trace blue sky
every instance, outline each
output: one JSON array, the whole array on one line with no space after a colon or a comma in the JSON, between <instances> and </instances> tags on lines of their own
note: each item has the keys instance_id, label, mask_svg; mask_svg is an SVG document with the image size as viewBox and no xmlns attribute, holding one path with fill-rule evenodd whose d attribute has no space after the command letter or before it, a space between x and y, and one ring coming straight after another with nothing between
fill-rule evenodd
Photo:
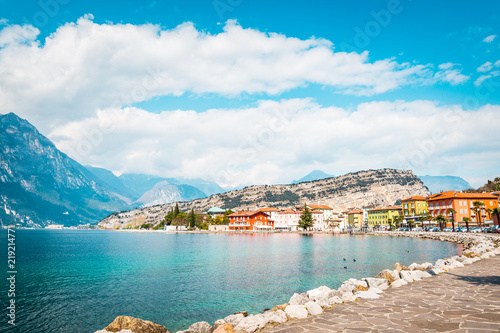
<instances>
[{"instance_id":1,"label":"blue sky","mask_svg":"<svg viewBox=\"0 0 500 333\"><path fill-rule=\"evenodd\" d=\"M500 151L492 142L498 134L488 133L476 119L488 119L490 126L499 120L500 92L500 4L495 1L359 1L355 2L218 0L214 1L92 1L60 0L19 2L3 0L0 29L0 64L4 103L0 112L14 112L31 121L61 149L80 162L105 167L116 172L139 172L165 175L208 178L228 186L245 184L287 182L317 168L335 174L380 167L410 167L418 174L452 174L461 176L477 186L498 175ZM265 107L278 108L293 104L286 130L274 131L272 139L250 144L257 153L241 157L253 134L258 137L273 119ZM169 82L163 82L138 98L124 98L154 70L162 73L162 80L182 81L179 89ZM312 116L302 124L308 128L294 140L296 121L308 113ZM189 116L195 129L179 133L177 127L185 126L184 120L176 122L183 111L182 117ZM227 135L214 138L204 132L202 121ZM107 58L129 54L122 67L107 64ZM152 123L165 122L165 131L177 137L155 133ZM170 52L170 46L179 48L183 54L163 58L162 52ZM104 118L117 125L107 133L100 126ZM365 150L359 147L372 137L378 144ZM152 36L172 32L159 43ZM122 155L109 160L109 151L119 151ZM130 126L131 118L142 125L141 130ZM179 33L181 44L173 43L173 32ZM59 77L59 72L72 73L71 79ZM14 89L19 82L30 82L22 89ZM238 54L238 49L247 48L248 57ZM248 114L247 125L237 123ZM308 131L314 127L324 128L324 132ZM445 138L436 138L436 132L445 132ZM209 62L203 52L209 47ZM237 172L229 171L234 164L238 165ZM178 73L175 61L182 62ZM206 152L219 154L218 160ZM452 122L450 112L458 114ZM228 45L219 41L226 36ZM317 151L312 143L321 143ZM330 127L323 123L330 118Z\"/></svg>"}]
</instances>

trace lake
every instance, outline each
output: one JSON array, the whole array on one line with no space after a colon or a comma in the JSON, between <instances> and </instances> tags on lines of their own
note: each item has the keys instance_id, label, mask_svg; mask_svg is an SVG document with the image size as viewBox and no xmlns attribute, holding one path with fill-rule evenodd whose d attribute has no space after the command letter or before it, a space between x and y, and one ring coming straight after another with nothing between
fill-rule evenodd
<instances>
[{"instance_id":1,"label":"lake","mask_svg":"<svg viewBox=\"0 0 500 333\"><path fill-rule=\"evenodd\" d=\"M406 265L434 260L458 254L458 245L446 242L409 238L372 236L276 234L191 234L141 233L89 230L16 230L17 292L16 299L18 328L20 332L92 332L104 328L118 315L127 315L149 320L165 326L172 332L186 328L196 321L207 321L211 324L216 320L238 311L258 313L275 305L287 302L294 292L302 292L324 285L337 289L348 278L372 277L385 268L392 268L396 261ZM7 258L7 231L1 230L1 251L3 258ZM0 298L5 308L8 302L5 282ZM2 318L2 330L6 331L6 318Z\"/></svg>"}]
</instances>

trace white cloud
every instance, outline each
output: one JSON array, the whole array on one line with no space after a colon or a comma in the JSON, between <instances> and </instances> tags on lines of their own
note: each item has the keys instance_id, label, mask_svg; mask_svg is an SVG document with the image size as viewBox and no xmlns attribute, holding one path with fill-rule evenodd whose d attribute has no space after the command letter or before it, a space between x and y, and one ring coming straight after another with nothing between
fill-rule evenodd
<instances>
[{"instance_id":1,"label":"white cloud","mask_svg":"<svg viewBox=\"0 0 500 333\"><path fill-rule=\"evenodd\" d=\"M482 75L474 81L474 84L476 87L481 85L484 81L493 77L495 77L500 76L500 71L492 71L488 74L484 75Z\"/></svg>"},{"instance_id":2,"label":"white cloud","mask_svg":"<svg viewBox=\"0 0 500 333\"><path fill-rule=\"evenodd\" d=\"M177 110L154 114L135 108L101 110L95 116L56 128L49 136L59 148L82 163L105 167L116 172L138 172L169 176L200 177L228 185L274 183L287 182L300 177L314 169L320 169L337 174L371 168L393 167L400 168L407 165L418 173L437 174L441 172L486 177L500 168L500 159L489 159L489 164L473 171L477 160L464 157L482 152L483 157L499 155L500 132L496 129L500 118L500 106L485 106L476 111L464 111L460 106L442 106L430 101L405 101L364 103L351 110L330 106L322 106L309 99L292 99L279 102L266 100L251 108L235 109L214 109L201 113ZM106 124L113 124L108 130Z\"/></svg>"},{"instance_id":3,"label":"white cloud","mask_svg":"<svg viewBox=\"0 0 500 333\"><path fill-rule=\"evenodd\" d=\"M451 63L444 63L439 65L438 66L439 70L434 75L433 81L437 83L438 82L447 82L452 85L456 85L461 84L468 81L470 77L461 73L461 69L453 68L459 65Z\"/></svg>"},{"instance_id":4,"label":"white cloud","mask_svg":"<svg viewBox=\"0 0 500 333\"><path fill-rule=\"evenodd\" d=\"M431 84L438 82L461 83L469 79L456 69L444 68L435 73L429 66L400 63L393 59L370 61L368 52L356 53L335 52L332 43L328 40L313 38L303 40L274 33L266 33L253 29L245 29L230 20L219 34L209 34L196 29L190 22L169 30L156 25L108 24L96 24L88 14L74 23L62 25L42 43L33 42L39 32L33 27L11 25L0 30L0 39L4 46L0 51L0 101L0 112L13 112L29 118L45 131L66 121L94 116L96 109L115 108L150 99L154 96L213 93L231 96L242 94L276 94L309 84L317 84L331 87L334 92L358 95L374 95L409 85Z\"/></svg>"},{"instance_id":5,"label":"white cloud","mask_svg":"<svg viewBox=\"0 0 500 333\"><path fill-rule=\"evenodd\" d=\"M493 64L491 62L487 62L483 64L477 68L477 71L480 72L486 72L490 71L493 67Z\"/></svg>"},{"instance_id":6,"label":"white cloud","mask_svg":"<svg viewBox=\"0 0 500 333\"><path fill-rule=\"evenodd\" d=\"M486 37L483 40L483 42L490 43L494 41L497 36L498 35L490 35Z\"/></svg>"}]
</instances>

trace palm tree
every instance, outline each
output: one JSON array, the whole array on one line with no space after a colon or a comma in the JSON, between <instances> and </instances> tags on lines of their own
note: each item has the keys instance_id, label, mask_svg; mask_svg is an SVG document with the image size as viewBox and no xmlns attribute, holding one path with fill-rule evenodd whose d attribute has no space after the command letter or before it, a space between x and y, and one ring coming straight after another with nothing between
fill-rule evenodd
<instances>
[{"instance_id":1,"label":"palm tree","mask_svg":"<svg viewBox=\"0 0 500 333\"><path fill-rule=\"evenodd\" d=\"M486 208L486 212L488 215L488 219L491 220L492 218L492 209L488 208L487 210Z\"/></svg>"},{"instance_id":2,"label":"palm tree","mask_svg":"<svg viewBox=\"0 0 500 333\"><path fill-rule=\"evenodd\" d=\"M476 213L476 220L478 224L478 225L481 229L481 220L480 218L481 208L484 204L483 202L479 201L475 201L474 203L473 201L474 210Z\"/></svg>"},{"instance_id":3,"label":"palm tree","mask_svg":"<svg viewBox=\"0 0 500 333\"><path fill-rule=\"evenodd\" d=\"M463 216L462 221L465 222L467 230L468 233L469 231L469 222L472 220L468 217L464 217Z\"/></svg>"},{"instance_id":4,"label":"palm tree","mask_svg":"<svg viewBox=\"0 0 500 333\"><path fill-rule=\"evenodd\" d=\"M450 216L451 214L452 229L454 233L455 231L455 224L454 215L456 212L453 208L449 208L448 210L447 208L447 212Z\"/></svg>"},{"instance_id":5,"label":"palm tree","mask_svg":"<svg viewBox=\"0 0 500 333\"><path fill-rule=\"evenodd\" d=\"M424 215L422 215L418 217L419 222L421 223L422 229L423 227L425 219L426 221L426 216Z\"/></svg>"},{"instance_id":6,"label":"palm tree","mask_svg":"<svg viewBox=\"0 0 500 333\"><path fill-rule=\"evenodd\" d=\"M443 230L443 223L446 223L447 220L445 216L441 214L440 214L435 218L434 219L435 221L439 223L440 229L442 232Z\"/></svg>"},{"instance_id":7,"label":"palm tree","mask_svg":"<svg viewBox=\"0 0 500 333\"><path fill-rule=\"evenodd\" d=\"M497 223L499 223L500 225L500 208L498 207L497 207L493 209L492 210L491 214L496 216L497 218Z\"/></svg>"}]
</instances>

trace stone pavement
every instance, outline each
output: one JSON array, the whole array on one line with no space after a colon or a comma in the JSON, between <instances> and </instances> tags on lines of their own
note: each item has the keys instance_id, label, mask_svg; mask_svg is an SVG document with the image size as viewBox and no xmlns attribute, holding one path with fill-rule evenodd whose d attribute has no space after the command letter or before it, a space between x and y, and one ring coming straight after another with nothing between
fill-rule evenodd
<instances>
[{"instance_id":1,"label":"stone pavement","mask_svg":"<svg viewBox=\"0 0 500 333\"><path fill-rule=\"evenodd\" d=\"M397 288L390 288L383 293L379 299L369 300L361 300L357 302L341 304L332 309L326 310L323 314L300 320L293 320L271 329L263 330L267 333L326 332L482 332L500 332L500 256L495 256L451 271Z\"/></svg>"}]
</instances>

